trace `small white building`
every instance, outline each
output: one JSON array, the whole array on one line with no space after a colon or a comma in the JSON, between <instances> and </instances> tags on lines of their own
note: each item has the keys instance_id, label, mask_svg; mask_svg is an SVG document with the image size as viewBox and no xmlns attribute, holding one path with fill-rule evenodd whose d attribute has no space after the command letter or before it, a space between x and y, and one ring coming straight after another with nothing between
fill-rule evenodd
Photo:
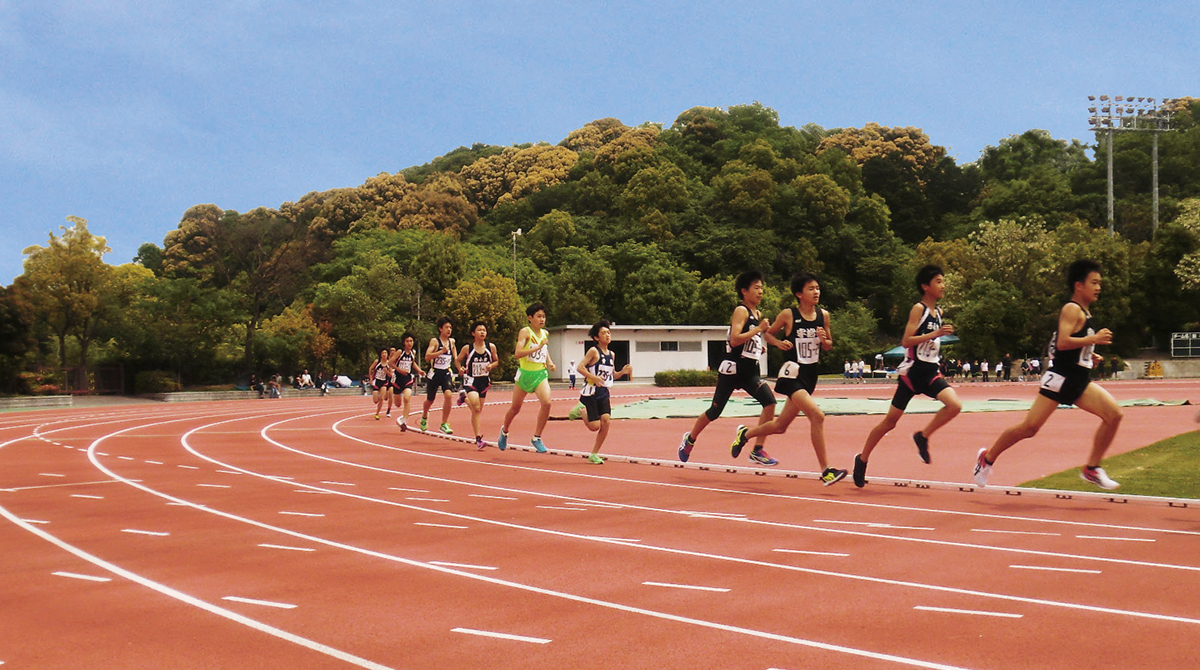
<instances>
[{"instance_id":1,"label":"small white building","mask_svg":"<svg viewBox=\"0 0 1200 670\"><path fill-rule=\"evenodd\" d=\"M657 372L669 370L698 370L715 369L725 354L729 326L615 325L611 329L613 338L610 348L614 353L616 367L620 370L627 362L632 364L634 378L652 379ZM550 354L558 367L552 378L559 380L568 380L570 361L579 362L593 342L588 336L591 325L567 325L550 328ZM763 374L767 373L765 357L761 363Z\"/></svg>"}]
</instances>

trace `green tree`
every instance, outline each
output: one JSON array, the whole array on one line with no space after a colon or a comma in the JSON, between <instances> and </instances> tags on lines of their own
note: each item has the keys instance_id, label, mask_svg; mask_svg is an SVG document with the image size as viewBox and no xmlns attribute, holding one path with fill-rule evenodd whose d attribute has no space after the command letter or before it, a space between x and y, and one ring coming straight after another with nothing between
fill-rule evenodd
<instances>
[{"instance_id":1,"label":"green tree","mask_svg":"<svg viewBox=\"0 0 1200 670\"><path fill-rule=\"evenodd\" d=\"M67 365L67 337L74 337L79 345L79 367L88 365L88 352L105 309L112 269L103 260L103 255L111 251L103 238L90 234L85 219L72 216L66 219L73 224L71 228L61 227L62 237L50 233L47 247L35 245L26 248L23 275L35 318L47 324L57 338L60 365Z\"/></svg>"},{"instance_id":2,"label":"green tree","mask_svg":"<svg viewBox=\"0 0 1200 670\"><path fill-rule=\"evenodd\" d=\"M679 266L656 246L629 242L613 247L602 248L598 252L620 279L612 294L614 299L606 311L617 323L642 324L683 323L688 317L699 282L699 276Z\"/></svg>"},{"instance_id":3,"label":"green tree","mask_svg":"<svg viewBox=\"0 0 1200 670\"><path fill-rule=\"evenodd\" d=\"M516 360L504 353L511 352L520 330L527 322L516 284L512 279L490 271L484 271L479 276L469 280L460 281L458 285L448 291L445 300L445 313L453 320L455 329L461 336L460 343L471 342L469 330L473 322L482 321L487 325L489 341L495 342L503 364L493 378L509 378L516 369Z\"/></svg>"}]
</instances>

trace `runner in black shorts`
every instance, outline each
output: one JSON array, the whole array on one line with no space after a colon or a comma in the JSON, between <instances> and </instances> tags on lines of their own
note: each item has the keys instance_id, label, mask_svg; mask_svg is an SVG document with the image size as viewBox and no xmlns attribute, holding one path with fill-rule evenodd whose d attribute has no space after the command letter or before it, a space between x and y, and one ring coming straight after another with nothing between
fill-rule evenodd
<instances>
[{"instance_id":1,"label":"runner in black shorts","mask_svg":"<svg viewBox=\"0 0 1200 670\"><path fill-rule=\"evenodd\" d=\"M1067 270L1067 282L1073 297L1061 308L1057 328L1050 342L1049 366L1041 378L1039 393L1022 422L1004 431L990 448L980 448L974 472L975 483L985 487L993 464L1002 453L1020 441L1035 436L1058 405L1075 405L1100 418L1102 423L1096 432L1088 460L1081 471L1081 478L1109 491L1120 486L1099 465L1124 417L1120 407L1106 389L1090 382L1090 371L1103 358L1095 352L1095 346L1112 344L1112 332L1106 328L1096 330L1091 320L1090 307L1099 297L1102 285L1101 266L1094 261L1080 260L1072 264Z\"/></svg>"},{"instance_id":2,"label":"runner in black shorts","mask_svg":"<svg viewBox=\"0 0 1200 670\"><path fill-rule=\"evenodd\" d=\"M936 399L944 405L922 430L912 434L919 455L926 464L930 462L928 437L960 413L962 405L956 393L945 380L940 371L940 337L954 332L953 326L942 321L942 313L936 303L945 293L943 272L938 266L927 265L918 270L915 283L922 294L922 300L911 308L901 344L905 349L905 358L899 367L899 380L889 410L881 422L872 429L860 454L855 457L853 476L856 487L865 486L865 473L870 454L882 438L896 426L913 396L920 393Z\"/></svg>"},{"instance_id":3,"label":"runner in black shorts","mask_svg":"<svg viewBox=\"0 0 1200 670\"><path fill-rule=\"evenodd\" d=\"M760 377L761 358L765 352L764 339L775 345L779 342L769 332L770 320L763 317L757 308L763 297L764 281L762 272L748 271L739 275L734 285L742 301L733 311L726 348L727 352L719 367L716 388L710 407L695 420L692 430L684 434L678 449L678 458L684 462L688 461L696 439L706 426L720 416L734 390L742 389L756 399L763 407L759 419L760 425L774 419L775 397L769 387ZM778 463L761 449L766 436L759 436L749 459L764 465L772 466ZM740 454L740 448L733 454L736 459Z\"/></svg>"},{"instance_id":4,"label":"runner in black shorts","mask_svg":"<svg viewBox=\"0 0 1200 670\"><path fill-rule=\"evenodd\" d=\"M596 432L596 436L588 461L593 464L604 464L599 452L607 436L611 419L611 408L610 389L615 379L632 374L632 368L628 363L618 372L615 367L615 356L609 348L612 339L611 323L603 318L589 329L589 336L597 344L588 350L576 369L583 377L585 383L579 399L586 411L587 416L585 424L589 430Z\"/></svg>"},{"instance_id":5,"label":"runner in black shorts","mask_svg":"<svg viewBox=\"0 0 1200 670\"><path fill-rule=\"evenodd\" d=\"M388 362L390 355L388 349L383 349L380 353L378 358L372 362L368 374L372 389L372 399L376 406L375 419L380 420L383 403L390 395L391 368Z\"/></svg>"},{"instance_id":6,"label":"runner in black shorts","mask_svg":"<svg viewBox=\"0 0 1200 670\"><path fill-rule=\"evenodd\" d=\"M424 357L431 365L427 381L426 398L423 407L420 425L421 430L426 430L428 413L439 391L443 392L444 400L442 412L441 432L448 435L453 434L448 421L453 399L452 378L452 367L455 342L451 336L453 328L452 320L445 316L438 318L438 336L430 340Z\"/></svg>"},{"instance_id":7,"label":"runner in black shorts","mask_svg":"<svg viewBox=\"0 0 1200 670\"><path fill-rule=\"evenodd\" d=\"M400 393L403 401L402 415L397 418L397 424L402 432L408 429L406 421L410 408L410 401L416 387L417 377L423 373L418 361L415 349L415 337L410 333L405 333L402 337L402 349L393 355L392 365L394 370L393 381L393 394Z\"/></svg>"},{"instance_id":8,"label":"runner in black shorts","mask_svg":"<svg viewBox=\"0 0 1200 670\"><path fill-rule=\"evenodd\" d=\"M490 373L499 363L498 354L495 345L487 342L487 327L481 320L472 325L473 344L465 345L456 358L463 380L463 388L460 392L459 404L467 403L471 413L471 419L477 449L483 449L485 445L480 426L480 418L486 396L491 384Z\"/></svg>"}]
</instances>

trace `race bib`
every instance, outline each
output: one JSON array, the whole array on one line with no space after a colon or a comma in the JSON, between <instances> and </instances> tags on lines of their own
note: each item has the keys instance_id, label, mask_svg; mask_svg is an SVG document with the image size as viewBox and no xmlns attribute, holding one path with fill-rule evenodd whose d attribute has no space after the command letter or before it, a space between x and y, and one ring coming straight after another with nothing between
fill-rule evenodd
<instances>
[{"instance_id":1,"label":"race bib","mask_svg":"<svg viewBox=\"0 0 1200 670\"><path fill-rule=\"evenodd\" d=\"M795 362L787 360L779 370L778 377L784 379L795 379L798 377L799 369L799 365Z\"/></svg>"},{"instance_id":2,"label":"race bib","mask_svg":"<svg viewBox=\"0 0 1200 670\"><path fill-rule=\"evenodd\" d=\"M1067 377L1052 371L1048 371L1041 376L1040 384L1041 388L1054 392L1060 392Z\"/></svg>"},{"instance_id":3,"label":"race bib","mask_svg":"<svg viewBox=\"0 0 1200 670\"><path fill-rule=\"evenodd\" d=\"M737 372L737 365L736 361L726 359L722 361L718 368L719 374L726 375L735 375Z\"/></svg>"},{"instance_id":4,"label":"race bib","mask_svg":"<svg viewBox=\"0 0 1200 670\"><path fill-rule=\"evenodd\" d=\"M548 347L543 347L529 354L527 358L532 362L537 363L546 363L548 354L547 351Z\"/></svg>"},{"instance_id":5,"label":"race bib","mask_svg":"<svg viewBox=\"0 0 1200 670\"><path fill-rule=\"evenodd\" d=\"M473 386L474 382L474 378L471 376L463 376L463 386Z\"/></svg>"}]
</instances>

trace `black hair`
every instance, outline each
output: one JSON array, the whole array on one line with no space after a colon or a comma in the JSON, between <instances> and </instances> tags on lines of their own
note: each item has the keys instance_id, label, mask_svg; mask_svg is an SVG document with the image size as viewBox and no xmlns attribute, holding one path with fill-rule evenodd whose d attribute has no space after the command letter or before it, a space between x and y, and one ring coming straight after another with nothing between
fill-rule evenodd
<instances>
[{"instance_id":1,"label":"black hair","mask_svg":"<svg viewBox=\"0 0 1200 670\"><path fill-rule=\"evenodd\" d=\"M801 293L807 284L814 281L820 286L820 280L816 274L809 272L799 272L794 275L791 282L791 290L793 294L797 294Z\"/></svg>"},{"instance_id":2,"label":"black hair","mask_svg":"<svg viewBox=\"0 0 1200 670\"><path fill-rule=\"evenodd\" d=\"M1092 272L1101 273L1101 265L1097 262L1092 260L1083 259L1073 262L1067 269L1066 275L1068 292L1073 294L1076 282L1085 282L1087 278Z\"/></svg>"},{"instance_id":3,"label":"black hair","mask_svg":"<svg viewBox=\"0 0 1200 670\"><path fill-rule=\"evenodd\" d=\"M607 328L611 329L612 323L606 319L602 319L591 326L588 333L590 338L594 340L598 338L599 332L602 328Z\"/></svg>"},{"instance_id":4,"label":"black hair","mask_svg":"<svg viewBox=\"0 0 1200 670\"><path fill-rule=\"evenodd\" d=\"M738 299L743 300L742 291L749 289L755 281L765 281L763 273L757 270L749 270L740 274L735 281L735 289L738 294Z\"/></svg>"},{"instance_id":5,"label":"black hair","mask_svg":"<svg viewBox=\"0 0 1200 670\"><path fill-rule=\"evenodd\" d=\"M479 326L487 327L487 323L481 320L479 320L472 324L469 332L473 335Z\"/></svg>"},{"instance_id":6,"label":"black hair","mask_svg":"<svg viewBox=\"0 0 1200 670\"><path fill-rule=\"evenodd\" d=\"M438 331L446 324L452 324L453 322L451 318L447 316L442 316L437 320L436 324Z\"/></svg>"},{"instance_id":7,"label":"black hair","mask_svg":"<svg viewBox=\"0 0 1200 670\"><path fill-rule=\"evenodd\" d=\"M402 347L404 341L410 338L413 339L414 347L417 341L415 336L410 332L406 332L402 335L401 339Z\"/></svg>"},{"instance_id":8,"label":"black hair","mask_svg":"<svg viewBox=\"0 0 1200 670\"><path fill-rule=\"evenodd\" d=\"M938 265L928 264L919 269L916 276L916 286L923 295L925 286L931 284L936 277L945 273Z\"/></svg>"},{"instance_id":9,"label":"black hair","mask_svg":"<svg viewBox=\"0 0 1200 670\"><path fill-rule=\"evenodd\" d=\"M539 311L547 312L546 308L544 304L540 302L536 302L531 304L527 307L526 312L527 316L532 317Z\"/></svg>"}]
</instances>

